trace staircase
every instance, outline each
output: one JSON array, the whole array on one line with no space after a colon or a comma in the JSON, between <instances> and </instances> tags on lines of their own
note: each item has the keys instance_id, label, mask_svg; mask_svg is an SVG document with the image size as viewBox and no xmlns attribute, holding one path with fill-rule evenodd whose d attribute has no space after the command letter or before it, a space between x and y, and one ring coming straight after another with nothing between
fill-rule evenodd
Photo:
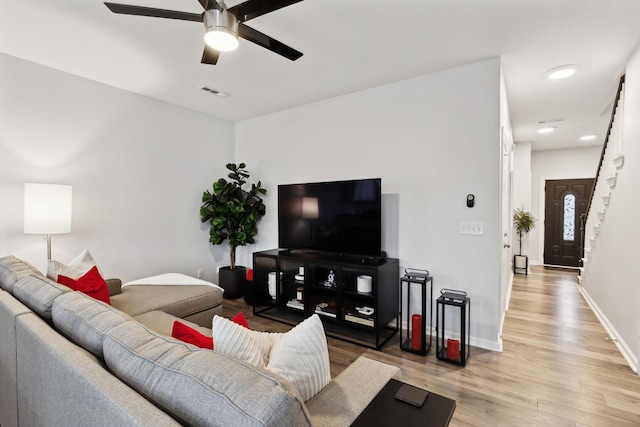
<instances>
[{"instance_id":1,"label":"staircase","mask_svg":"<svg viewBox=\"0 0 640 427\"><path fill-rule=\"evenodd\" d=\"M581 284L588 271L591 255L597 243L601 226L605 220L607 208L615 194L615 190L618 173L624 166L624 137L623 132L624 106L624 76L622 76L619 85L606 138L604 143L593 191L587 210L586 218L582 220L582 227L584 250L580 268L579 283Z\"/></svg>"}]
</instances>

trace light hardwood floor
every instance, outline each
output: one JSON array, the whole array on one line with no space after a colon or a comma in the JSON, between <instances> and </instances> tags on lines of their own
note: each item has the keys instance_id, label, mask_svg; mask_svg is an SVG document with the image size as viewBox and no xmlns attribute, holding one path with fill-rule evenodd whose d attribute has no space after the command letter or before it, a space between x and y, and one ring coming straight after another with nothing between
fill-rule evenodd
<instances>
[{"instance_id":1,"label":"light hardwood floor","mask_svg":"<svg viewBox=\"0 0 640 427\"><path fill-rule=\"evenodd\" d=\"M398 366L402 369L404 381L456 400L458 404L450 426L640 426L640 377L633 373L578 291L576 273L545 269L534 266L530 275L515 275L509 308L505 320L502 337L504 349L502 353L473 348L466 366L460 367L435 359L435 345L426 357L400 351L397 337L393 339L380 351L370 350L334 339L328 338L332 375L336 375L361 355ZM287 331L288 326L250 315L252 309L239 299L224 301L224 315L231 318L239 311L245 312L252 327L258 330Z\"/></svg>"}]
</instances>

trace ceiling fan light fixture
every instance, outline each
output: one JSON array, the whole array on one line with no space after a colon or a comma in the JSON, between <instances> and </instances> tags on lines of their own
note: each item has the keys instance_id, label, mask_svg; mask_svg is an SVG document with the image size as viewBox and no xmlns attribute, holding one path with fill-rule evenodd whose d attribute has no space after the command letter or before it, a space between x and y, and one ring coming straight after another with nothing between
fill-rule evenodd
<instances>
[{"instance_id":1,"label":"ceiling fan light fixture","mask_svg":"<svg viewBox=\"0 0 640 427\"><path fill-rule=\"evenodd\" d=\"M206 44L217 51L226 52L235 50L238 46L238 22L236 17L224 8L223 10L213 9L207 10L204 15L205 32L204 39Z\"/></svg>"}]
</instances>

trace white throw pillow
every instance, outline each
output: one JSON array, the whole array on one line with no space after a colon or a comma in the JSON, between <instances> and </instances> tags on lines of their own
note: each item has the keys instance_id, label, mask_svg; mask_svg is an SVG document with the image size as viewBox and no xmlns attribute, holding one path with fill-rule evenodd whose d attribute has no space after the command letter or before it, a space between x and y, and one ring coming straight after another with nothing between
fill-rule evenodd
<instances>
[{"instance_id":1,"label":"white throw pillow","mask_svg":"<svg viewBox=\"0 0 640 427\"><path fill-rule=\"evenodd\" d=\"M223 317L215 315L212 321L212 332L214 351L248 363L261 368L265 367L264 360L259 346L253 338L250 330Z\"/></svg>"},{"instance_id":2,"label":"white throw pillow","mask_svg":"<svg viewBox=\"0 0 640 427\"><path fill-rule=\"evenodd\" d=\"M82 276L94 266L98 267L98 271L102 277L103 274L100 268L95 261L89 251L86 249L75 258L67 264L62 263L56 260L48 260L47 277L56 282L59 274L76 280Z\"/></svg>"},{"instance_id":3,"label":"white throw pillow","mask_svg":"<svg viewBox=\"0 0 640 427\"><path fill-rule=\"evenodd\" d=\"M330 366L327 342L322 323L318 315L314 314L286 333L274 338L273 346L270 355L267 369L291 381L300 393L302 398L306 402L318 393L331 381Z\"/></svg>"},{"instance_id":4,"label":"white throw pillow","mask_svg":"<svg viewBox=\"0 0 640 427\"><path fill-rule=\"evenodd\" d=\"M322 323L318 315L314 314L296 326L286 333L275 333L252 331L234 323L228 319L215 315L211 326L214 344L214 351L224 354L268 370L281 376L291 382L299 392L304 401L309 400L320 391L331 381L330 366L327 342Z\"/></svg>"}]
</instances>

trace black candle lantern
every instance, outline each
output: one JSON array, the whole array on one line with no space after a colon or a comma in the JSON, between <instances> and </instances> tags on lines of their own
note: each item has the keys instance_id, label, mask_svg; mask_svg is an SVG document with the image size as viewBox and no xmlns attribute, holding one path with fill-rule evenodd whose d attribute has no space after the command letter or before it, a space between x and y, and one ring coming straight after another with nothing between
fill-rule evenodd
<instances>
[{"instance_id":1,"label":"black candle lantern","mask_svg":"<svg viewBox=\"0 0 640 427\"><path fill-rule=\"evenodd\" d=\"M469 356L470 346L469 342L470 326L470 300L466 292L454 290L444 289L441 292L441 296L437 299L436 330L437 337L436 342L436 355L437 359L464 366ZM459 339L453 338L447 338L445 346L445 320L447 312L452 312L459 309L460 326L459 324Z\"/></svg>"},{"instance_id":2,"label":"black candle lantern","mask_svg":"<svg viewBox=\"0 0 640 427\"><path fill-rule=\"evenodd\" d=\"M427 270L405 269L405 275L401 278L400 285L400 300L401 304L400 317L400 346L401 350L423 355L427 354L432 344L432 338L431 329L433 322L432 316L433 284L433 279ZM412 284L414 288L419 288L420 293L421 311L418 313L411 314L411 292ZM406 310L403 311L404 304L403 301L406 292ZM427 318L429 318L428 327L426 322Z\"/></svg>"}]
</instances>

